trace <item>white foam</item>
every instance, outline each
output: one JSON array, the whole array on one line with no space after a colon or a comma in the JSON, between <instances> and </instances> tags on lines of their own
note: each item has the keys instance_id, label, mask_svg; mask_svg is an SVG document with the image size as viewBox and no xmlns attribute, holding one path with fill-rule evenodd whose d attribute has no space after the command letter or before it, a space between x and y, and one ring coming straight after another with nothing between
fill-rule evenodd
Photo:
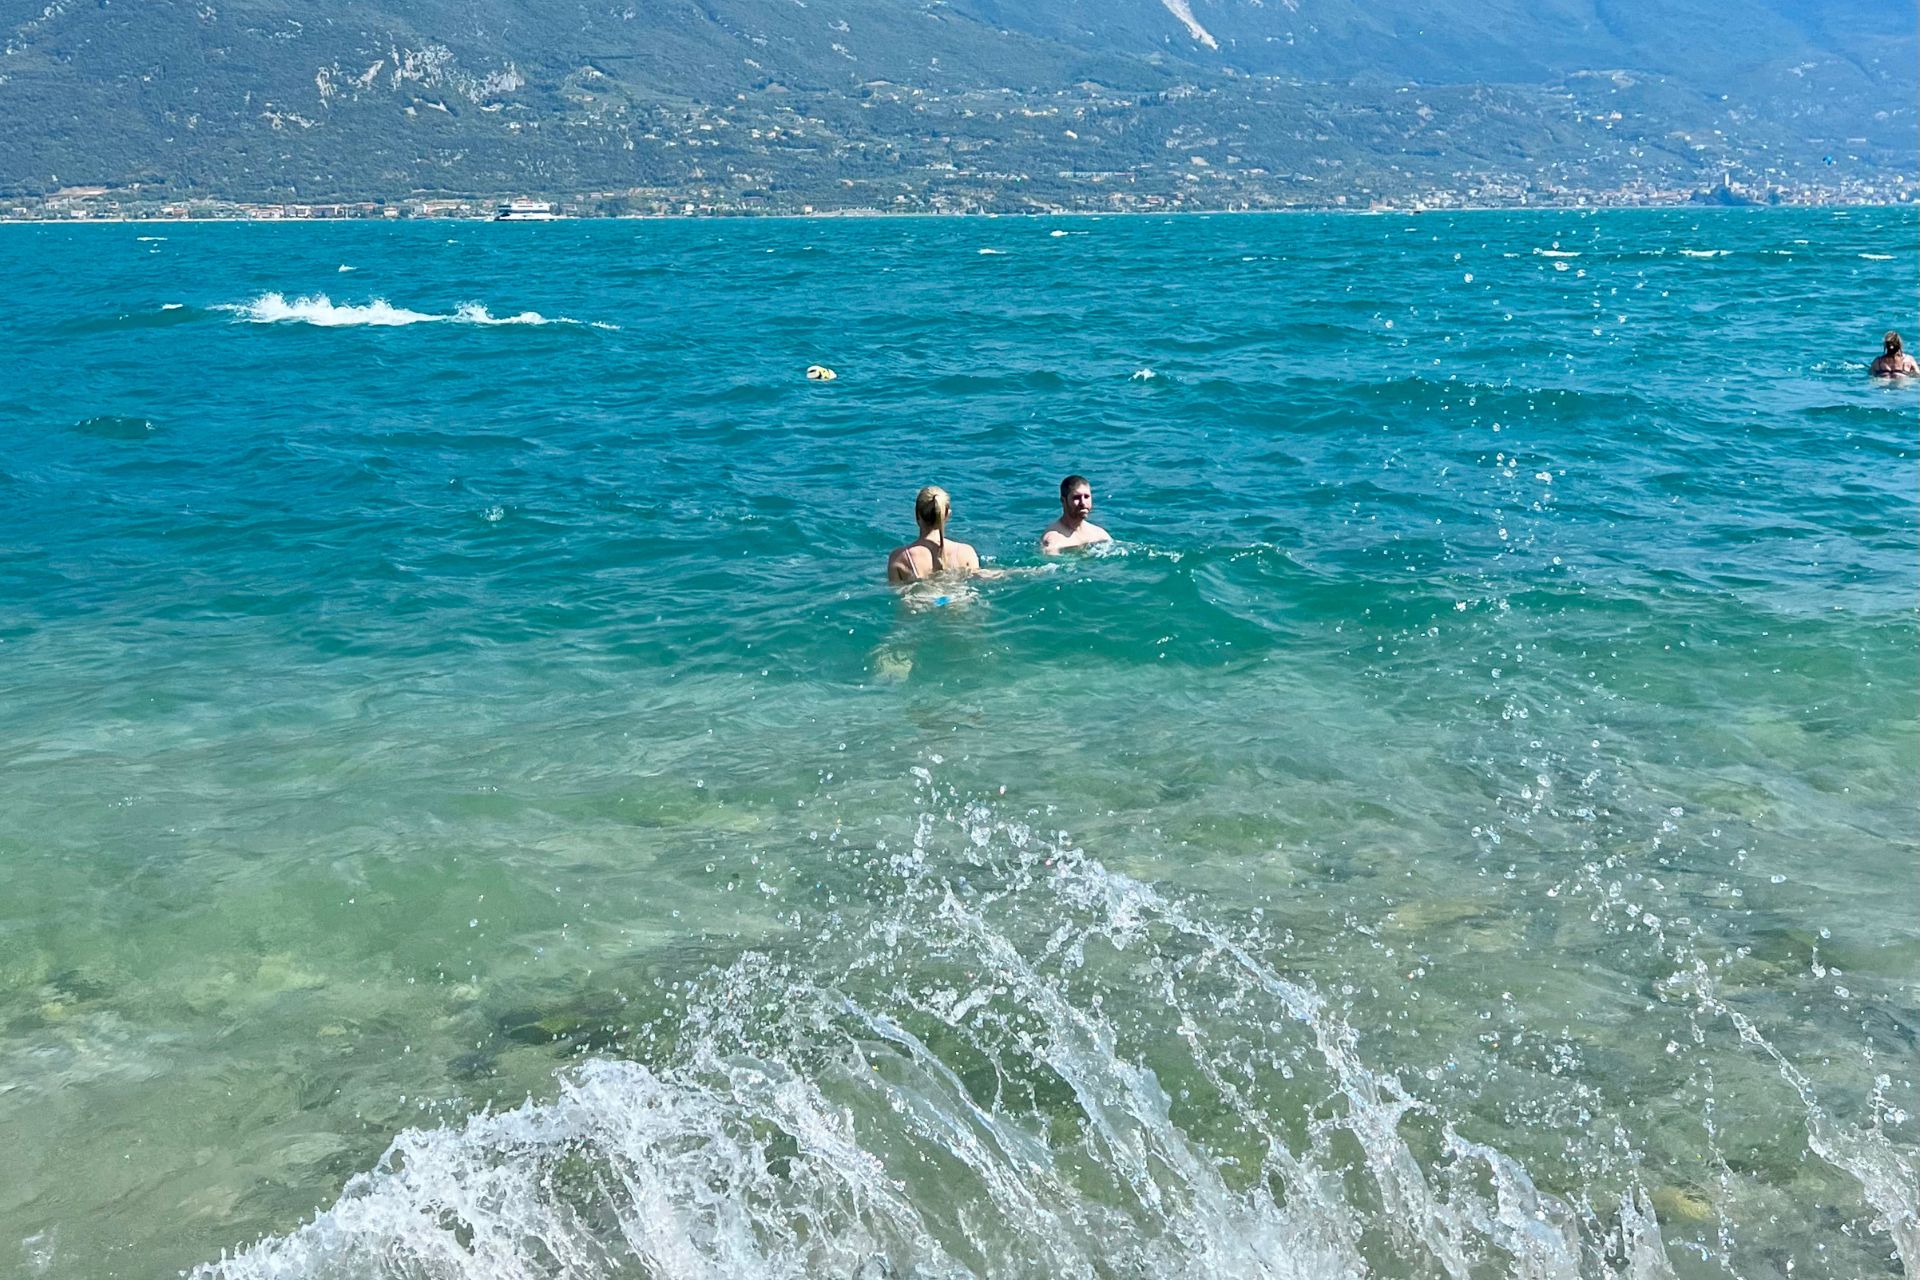
<instances>
[{"instance_id":1,"label":"white foam","mask_svg":"<svg viewBox=\"0 0 1920 1280\"><path fill-rule=\"evenodd\" d=\"M319 327L402 327L418 324L449 323L481 326L544 325L576 325L617 331L618 326L602 322L583 322L567 317L549 317L532 310L496 317L484 304L473 302L463 303L451 314L428 313L397 306L380 297L363 304L335 304L325 293L287 299L282 293L270 292L245 304L230 304L217 307L253 324L302 323Z\"/></svg>"},{"instance_id":2,"label":"white foam","mask_svg":"<svg viewBox=\"0 0 1920 1280\"><path fill-rule=\"evenodd\" d=\"M463 303L457 309L453 318L458 322L489 326L522 324L533 325L545 325L555 323L576 323L565 318L552 320L535 311L525 311L509 316L493 316L482 303Z\"/></svg>"},{"instance_id":3,"label":"white foam","mask_svg":"<svg viewBox=\"0 0 1920 1280\"><path fill-rule=\"evenodd\" d=\"M171 311L184 309L185 304L174 302L162 304L161 311Z\"/></svg>"},{"instance_id":4,"label":"white foam","mask_svg":"<svg viewBox=\"0 0 1920 1280\"><path fill-rule=\"evenodd\" d=\"M356 270L356 268L346 264L340 264L337 269L338 273L348 273Z\"/></svg>"},{"instance_id":5,"label":"white foam","mask_svg":"<svg viewBox=\"0 0 1920 1280\"><path fill-rule=\"evenodd\" d=\"M1004 256L1005 251L993 248L982 248L977 251L979 255L988 256Z\"/></svg>"},{"instance_id":6,"label":"white foam","mask_svg":"<svg viewBox=\"0 0 1920 1280\"><path fill-rule=\"evenodd\" d=\"M1484 1275L1490 1250L1513 1260L1500 1274L1535 1280L1576 1278L1599 1246L1574 1203L1537 1187L1521 1163L1442 1124L1445 1159L1422 1158L1404 1128L1430 1106L1360 1059L1354 1029L1306 982L1278 973L1249 939L1096 862L1065 841L970 805L942 820L924 812L910 843L884 858L878 918L833 926L816 944L843 954L822 979L805 966L752 954L691 985L673 1044L643 1061L591 1061L560 1076L555 1097L446 1128L403 1132L378 1164L308 1225L193 1271L194 1280L311 1280L378 1275L595 1280L634 1275L771 1280L775 1277L1234 1276L1320 1280L1377 1273L1361 1239L1375 1220L1392 1228L1369 1247L1393 1252L1389 1274ZM1302 1073L1339 1107L1303 1131L1240 1085L1251 1052ZM1620 1215L1626 1264L1603 1275L1671 1280L1659 1234L1640 1188L1627 1187ZM1104 1001L1102 967L1123 950L1155 974L1159 1035ZM1230 1158L1191 1126L1161 1074L1171 1068L1227 1112L1240 1141ZM959 890L942 873L949 841L969 850ZM1055 1081L1059 1088L1021 1100L1030 1080Z\"/></svg>"},{"instance_id":7,"label":"white foam","mask_svg":"<svg viewBox=\"0 0 1920 1280\"><path fill-rule=\"evenodd\" d=\"M1049 232L1050 237L1055 238L1065 237L1069 234L1066 230L1056 229Z\"/></svg>"},{"instance_id":8,"label":"white foam","mask_svg":"<svg viewBox=\"0 0 1920 1280\"><path fill-rule=\"evenodd\" d=\"M159 236L140 236L136 238L137 242L146 243L153 243L166 242L167 237Z\"/></svg>"},{"instance_id":9,"label":"white foam","mask_svg":"<svg viewBox=\"0 0 1920 1280\"><path fill-rule=\"evenodd\" d=\"M1858 256L1863 259L1875 261L1889 261L1894 259L1894 255L1861 252Z\"/></svg>"},{"instance_id":10,"label":"white foam","mask_svg":"<svg viewBox=\"0 0 1920 1280\"><path fill-rule=\"evenodd\" d=\"M277 292L270 292L244 304L223 305L217 308L254 323L275 323L298 322L324 327L367 326L400 326L437 321L440 317L393 306L382 298L363 305L336 305L324 294L289 299Z\"/></svg>"},{"instance_id":11,"label":"white foam","mask_svg":"<svg viewBox=\"0 0 1920 1280\"><path fill-rule=\"evenodd\" d=\"M1702 250L1681 248L1678 252L1684 256L1699 258L1713 258L1727 255L1729 251L1720 249Z\"/></svg>"},{"instance_id":12,"label":"white foam","mask_svg":"<svg viewBox=\"0 0 1920 1280\"><path fill-rule=\"evenodd\" d=\"M1566 251L1555 248L1548 249L1536 248L1533 251L1534 255L1555 258L1572 258L1582 256L1578 251Z\"/></svg>"}]
</instances>

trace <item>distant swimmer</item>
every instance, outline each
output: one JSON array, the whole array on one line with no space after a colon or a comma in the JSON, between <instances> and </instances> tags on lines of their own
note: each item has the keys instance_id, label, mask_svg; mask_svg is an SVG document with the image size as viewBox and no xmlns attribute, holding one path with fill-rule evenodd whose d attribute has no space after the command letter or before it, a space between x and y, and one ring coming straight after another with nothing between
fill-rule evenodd
<instances>
[{"instance_id":1,"label":"distant swimmer","mask_svg":"<svg viewBox=\"0 0 1920 1280\"><path fill-rule=\"evenodd\" d=\"M1061 481L1059 489L1062 512L1060 518L1047 527L1041 535L1040 546L1042 553L1050 555L1069 548L1089 546L1112 541L1110 535L1089 519L1093 506L1093 499L1090 482L1081 475L1070 475Z\"/></svg>"},{"instance_id":2,"label":"distant swimmer","mask_svg":"<svg viewBox=\"0 0 1920 1280\"><path fill-rule=\"evenodd\" d=\"M1874 377L1896 377L1920 375L1920 365L1912 355L1905 353L1900 335L1894 331L1888 331L1883 338L1883 354L1872 362L1870 372Z\"/></svg>"},{"instance_id":3,"label":"distant swimmer","mask_svg":"<svg viewBox=\"0 0 1920 1280\"><path fill-rule=\"evenodd\" d=\"M930 485L918 492L914 506L920 536L915 541L893 551L888 559L887 574L891 583L910 583L942 574L966 575L981 572L978 557L972 545L949 539L945 532L951 513L951 501L945 489Z\"/></svg>"}]
</instances>

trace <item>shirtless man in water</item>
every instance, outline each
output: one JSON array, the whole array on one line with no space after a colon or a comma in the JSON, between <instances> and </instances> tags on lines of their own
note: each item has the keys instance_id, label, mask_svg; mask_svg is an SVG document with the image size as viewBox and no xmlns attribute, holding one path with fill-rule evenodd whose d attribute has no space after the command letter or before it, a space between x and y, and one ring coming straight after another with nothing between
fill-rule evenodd
<instances>
[{"instance_id":1,"label":"shirtless man in water","mask_svg":"<svg viewBox=\"0 0 1920 1280\"><path fill-rule=\"evenodd\" d=\"M1872 362L1870 372L1875 377L1896 377L1920 375L1920 365L1913 356L1904 352L1902 339L1896 331L1888 331L1883 338L1883 354Z\"/></svg>"},{"instance_id":2,"label":"shirtless man in water","mask_svg":"<svg viewBox=\"0 0 1920 1280\"><path fill-rule=\"evenodd\" d=\"M951 514L951 501L944 488L928 485L915 498L915 514L920 534L916 540L893 551L888 558L887 574L890 582L900 584L923 580L942 573L965 575L981 572L977 553L971 545L946 537L946 527Z\"/></svg>"},{"instance_id":3,"label":"shirtless man in water","mask_svg":"<svg viewBox=\"0 0 1920 1280\"><path fill-rule=\"evenodd\" d=\"M1084 476L1070 475L1060 482L1061 516L1042 533L1039 546L1043 554L1052 555L1069 548L1088 546L1111 541L1110 534L1089 519L1094 504L1090 483Z\"/></svg>"}]
</instances>

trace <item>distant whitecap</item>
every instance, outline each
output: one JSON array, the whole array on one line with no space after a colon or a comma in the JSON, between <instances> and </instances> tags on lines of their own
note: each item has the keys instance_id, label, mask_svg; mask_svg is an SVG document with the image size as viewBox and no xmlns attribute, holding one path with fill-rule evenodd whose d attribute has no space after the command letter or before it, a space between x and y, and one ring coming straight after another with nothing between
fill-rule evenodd
<instances>
[{"instance_id":1,"label":"distant whitecap","mask_svg":"<svg viewBox=\"0 0 1920 1280\"><path fill-rule=\"evenodd\" d=\"M565 325L612 329L619 327L602 322L583 322L567 317L549 317L531 310L496 316L482 302L461 303L452 314L429 313L398 306L380 297L361 304L336 304L324 293L290 299L278 292L270 292L244 304L226 304L216 308L247 322L268 324L297 323L321 327L402 327L426 323L449 323L487 327Z\"/></svg>"},{"instance_id":2,"label":"distant whitecap","mask_svg":"<svg viewBox=\"0 0 1920 1280\"><path fill-rule=\"evenodd\" d=\"M441 320L446 318L395 306L383 299L375 299L365 304L336 305L325 295L302 296L290 300L279 292L270 292L244 304L217 307L253 323L302 323L323 327L369 326L394 327Z\"/></svg>"},{"instance_id":3,"label":"distant whitecap","mask_svg":"<svg viewBox=\"0 0 1920 1280\"><path fill-rule=\"evenodd\" d=\"M551 319L535 311L523 311L510 316L494 316L483 303L472 302L459 304L453 319L461 323L492 326L503 325L544 325L556 323L578 323L565 318Z\"/></svg>"}]
</instances>

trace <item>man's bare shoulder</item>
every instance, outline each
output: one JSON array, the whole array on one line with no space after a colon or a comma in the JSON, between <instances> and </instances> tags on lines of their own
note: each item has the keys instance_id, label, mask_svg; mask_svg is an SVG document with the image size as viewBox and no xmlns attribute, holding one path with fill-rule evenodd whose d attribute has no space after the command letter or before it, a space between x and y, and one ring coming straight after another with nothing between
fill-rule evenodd
<instances>
[{"instance_id":1,"label":"man's bare shoulder","mask_svg":"<svg viewBox=\"0 0 1920 1280\"><path fill-rule=\"evenodd\" d=\"M1084 522L1076 529L1069 531L1062 527L1061 522L1056 522L1046 529L1041 536L1040 543L1042 551L1050 553L1061 550L1111 541L1110 535L1102 528L1089 522Z\"/></svg>"}]
</instances>

